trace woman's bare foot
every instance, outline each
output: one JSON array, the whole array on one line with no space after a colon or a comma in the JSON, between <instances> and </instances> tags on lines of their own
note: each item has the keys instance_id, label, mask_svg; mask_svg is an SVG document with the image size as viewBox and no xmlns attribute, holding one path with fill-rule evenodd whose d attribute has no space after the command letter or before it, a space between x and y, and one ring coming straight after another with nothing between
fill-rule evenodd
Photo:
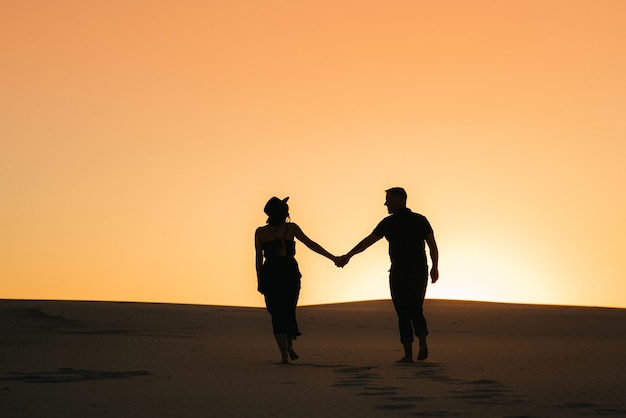
<instances>
[{"instance_id":1,"label":"woman's bare foot","mask_svg":"<svg viewBox=\"0 0 626 418\"><path fill-rule=\"evenodd\" d=\"M275 334L275 338L281 354L281 363L284 364L288 363L288 338L286 334Z\"/></svg>"},{"instance_id":2,"label":"woman's bare foot","mask_svg":"<svg viewBox=\"0 0 626 418\"><path fill-rule=\"evenodd\" d=\"M300 357L299 356L292 348L288 349L289 356L291 360L296 360Z\"/></svg>"},{"instance_id":3,"label":"woman's bare foot","mask_svg":"<svg viewBox=\"0 0 626 418\"><path fill-rule=\"evenodd\" d=\"M287 340L287 351L291 360L296 360L300 357L299 356L293 349L293 339L292 337L288 337Z\"/></svg>"},{"instance_id":4,"label":"woman's bare foot","mask_svg":"<svg viewBox=\"0 0 626 418\"><path fill-rule=\"evenodd\" d=\"M396 363L413 363L413 361L411 357L404 357L399 360L396 361Z\"/></svg>"}]
</instances>

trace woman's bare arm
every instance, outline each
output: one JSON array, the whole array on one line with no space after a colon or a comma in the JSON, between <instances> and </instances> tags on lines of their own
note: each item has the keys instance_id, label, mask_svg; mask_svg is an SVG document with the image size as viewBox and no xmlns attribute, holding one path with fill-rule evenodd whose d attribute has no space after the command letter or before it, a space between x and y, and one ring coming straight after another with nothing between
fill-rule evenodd
<instances>
[{"instance_id":1,"label":"woman's bare arm","mask_svg":"<svg viewBox=\"0 0 626 418\"><path fill-rule=\"evenodd\" d=\"M295 229L294 236L306 246L313 251L335 262L337 258L332 254L326 250L320 245L308 237L297 224L293 224Z\"/></svg>"}]
</instances>

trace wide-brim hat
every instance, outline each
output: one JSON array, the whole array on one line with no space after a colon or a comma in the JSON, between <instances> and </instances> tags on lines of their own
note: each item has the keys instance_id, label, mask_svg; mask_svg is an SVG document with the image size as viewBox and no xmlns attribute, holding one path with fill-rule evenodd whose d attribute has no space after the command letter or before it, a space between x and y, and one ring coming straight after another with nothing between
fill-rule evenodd
<instances>
[{"instance_id":1,"label":"wide-brim hat","mask_svg":"<svg viewBox=\"0 0 626 418\"><path fill-rule=\"evenodd\" d=\"M270 198L266 204L264 208L264 212L269 216L286 216L288 212L288 207L287 202L290 197L285 197L284 199L280 199L274 196L275 197Z\"/></svg>"}]
</instances>

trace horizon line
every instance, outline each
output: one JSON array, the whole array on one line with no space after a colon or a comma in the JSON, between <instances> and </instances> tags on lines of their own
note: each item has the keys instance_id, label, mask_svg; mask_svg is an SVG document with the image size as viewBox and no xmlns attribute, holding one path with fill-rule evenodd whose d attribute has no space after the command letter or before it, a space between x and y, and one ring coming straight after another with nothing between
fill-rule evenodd
<instances>
[{"instance_id":1,"label":"horizon line","mask_svg":"<svg viewBox=\"0 0 626 418\"><path fill-rule=\"evenodd\" d=\"M242 308L243 309L267 309L262 306L236 305L205 303L173 302L147 301L115 300L79 299L60 299L18 298L0 298L0 302L5 301L44 302L65 302L88 303L109 303L130 304L163 305L199 306L214 307ZM626 307L622 307L591 305L580 305L519 302L510 302L479 300L440 298L426 298L425 301L454 302L482 304L515 305L552 307L575 308L601 309L622 310L626 310ZM375 299L322 303L317 303L298 305L299 308L308 307L317 307L363 303L380 302L386 301L391 302L390 298Z\"/></svg>"}]
</instances>

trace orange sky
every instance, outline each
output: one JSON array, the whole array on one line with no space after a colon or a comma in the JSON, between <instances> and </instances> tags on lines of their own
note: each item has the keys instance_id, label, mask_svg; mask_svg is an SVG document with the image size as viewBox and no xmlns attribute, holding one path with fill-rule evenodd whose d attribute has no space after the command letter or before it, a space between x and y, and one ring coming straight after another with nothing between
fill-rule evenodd
<instances>
[{"instance_id":1,"label":"orange sky","mask_svg":"<svg viewBox=\"0 0 626 418\"><path fill-rule=\"evenodd\" d=\"M384 189L403 185L409 193L408 206L430 218L441 250L440 281L429 288L428 297L516 302L626 307L626 206L624 156L626 152L626 3L621 1L268 1L25 1L0 3L0 179L2 216L0 220L0 298L88 299L263 306L255 285L253 233L266 220L261 207L270 196L290 196L291 218L312 238L336 254L346 253L385 216ZM298 257L304 277L301 304L387 298L387 248L383 240L341 270L299 244Z\"/></svg>"}]
</instances>

